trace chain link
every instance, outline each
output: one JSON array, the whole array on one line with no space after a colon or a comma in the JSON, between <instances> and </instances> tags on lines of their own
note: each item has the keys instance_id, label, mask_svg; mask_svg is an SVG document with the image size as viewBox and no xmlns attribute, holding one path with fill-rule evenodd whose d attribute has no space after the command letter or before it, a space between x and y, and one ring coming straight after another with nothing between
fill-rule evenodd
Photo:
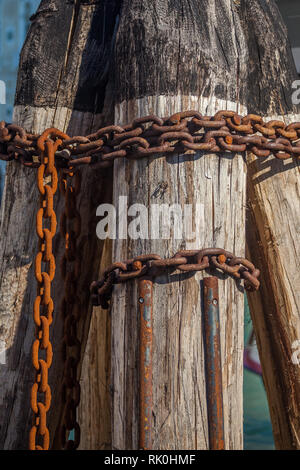
<instances>
[{"instance_id":1,"label":"chain link","mask_svg":"<svg viewBox=\"0 0 300 470\"><path fill-rule=\"evenodd\" d=\"M57 171L55 167L55 153L58 147L63 142L59 138L62 134L55 131L50 136L56 140L47 140L50 134L45 133L38 139L37 144L41 159L41 163L37 175L37 184L40 195L40 206L36 218L36 229L39 240L39 249L35 261L35 275L37 282L37 295L34 303L33 316L35 327L35 338L32 348L32 363L35 370L35 380L31 390L31 406L34 416L29 438L29 450L48 450L50 442L49 431L47 425L47 416L51 403L51 391L48 381L48 372L52 362L52 346L50 340L50 326L53 320L54 303L51 294L51 284L55 275L55 260L52 250L52 241L56 231L56 215L53 208L53 198L57 188ZM43 264L47 265L48 269L43 269ZM44 358L39 357L43 350ZM44 401L39 401L42 394ZM48 228L44 227L48 221Z\"/></svg>"},{"instance_id":2,"label":"chain link","mask_svg":"<svg viewBox=\"0 0 300 470\"><path fill-rule=\"evenodd\" d=\"M0 122L0 159L18 161L27 167L37 167L37 183L40 194L40 206L36 219L36 228L39 239L39 249L35 262L35 274L38 286L33 315L36 328L36 338L32 347L32 362L36 373L31 392L31 407L34 414L34 421L30 432L29 449L48 450L51 443L46 419L51 403L51 391L48 381L48 371L52 362L52 348L49 335L54 307L51 295L51 284L55 275L55 260L52 250L52 243L57 223L52 201L58 185L57 167L62 168L60 189L65 199L65 209L60 222L60 229L65 242L65 251L61 266L65 292L61 307L64 324L63 341L63 358L64 370L62 388L63 418L60 430L61 445L63 449L77 449L80 442L80 429L76 415L80 399L80 384L78 378L78 368L81 357L81 344L78 338L78 323L81 313L81 301L78 294L78 282L81 266L81 246L79 242L81 231L81 218L76 205L76 199L80 191L81 177L78 167L86 164L101 168L110 166L116 158L138 158L181 151L242 152L248 149L260 157L267 157L272 153L279 159L294 157L298 158L300 154L300 122L286 126L280 121L265 123L261 117L254 115L242 117L231 111L221 111L213 117L203 116L195 111L186 111L164 119L153 115L135 119L130 125L105 127L86 137L79 136L71 138L57 129L48 129L40 136L29 134L19 126ZM158 254L142 255L130 260L114 264L105 271L101 280L91 284L91 298L93 304L108 308L114 284L143 277L154 277L166 270L188 272L210 269L218 269L238 279L245 279L245 289L256 291L259 287L259 271L246 258L239 258L222 249L210 248L201 250L185 250L177 252L172 258L162 259ZM44 360L39 357L40 351L45 351ZM74 440L69 439L70 431L74 431ZM43 263L48 265L48 270L43 270ZM44 401L39 401L39 395L43 394ZM48 229L42 224L48 221Z\"/></svg>"},{"instance_id":3,"label":"chain link","mask_svg":"<svg viewBox=\"0 0 300 470\"><path fill-rule=\"evenodd\" d=\"M219 269L224 273L232 276L236 279L245 279L245 289L251 291L258 290L260 283L258 279L260 272L251 262L244 258L236 257L231 253L221 248L207 248L200 250L183 250L179 251L171 258L162 259L159 255L153 254L138 256L132 259L115 263L105 270L100 280L92 283L90 287L91 294L91 298L93 305L99 305L105 309L109 308L109 302L111 298L114 284L123 283L130 280L146 277L154 278L166 270L171 271L178 270L182 272L195 272L210 269Z\"/></svg>"},{"instance_id":4,"label":"chain link","mask_svg":"<svg viewBox=\"0 0 300 470\"><path fill-rule=\"evenodd\" d=\"M63 343L63 358L64 370L62 388L62 401L64 409L63 420L60 429L60 440L62 449L70 450L74 450L78 448L80 441L80 429L76 415L76 410L80 401L80 384L78 378L78 367L81 357L81 344L78 338L77 331L78 322L81 314L81 301L78 295L78 279L80 275L81 265L81 250L80 243L78 243L81 232L81 218L76 206L76 199L80 191L81 183L81 174L78 170L76 173L63 174L60 183L60 189L65 199L65 209L61 219L60 228L61 233L65 242L65 251L61 265L61 271L65 286L65 294L62 302L61 309L64 324ZM68 439L70 431L74 430L74 440Z\"/></svg>"},{"instance_id":5,"label":"chain link","mask_svg":"<svg viewBox=\"0 0 300 470\"><path fill-rule=\"evenodd\" d=\"M83 165L90 165L94 168L104 168L112 165L114 160L120 158L136 159L178 152L210 151L211 153L242 152L248 150L261 158L266 158L273 154L277 159L300 158L300 122L296 122L286 125L283 121L275 120L265 122L261 116L254 114L250 114L243 117L233 111L221 110L213 116L202 116L199 112L191 110L178 113L162 119L154 115L150 115L135 119L129 125L121 126L112 125L100 129L96 132L85 137L77 136L70 138L65 138L56 154L56 166L68 169ZM40 163L37 153L38 136L28 133L19 126L1 121L0 126L0 159L8 161L15 159L27 167L38 167Z\"/></svg>"}]
</instances>

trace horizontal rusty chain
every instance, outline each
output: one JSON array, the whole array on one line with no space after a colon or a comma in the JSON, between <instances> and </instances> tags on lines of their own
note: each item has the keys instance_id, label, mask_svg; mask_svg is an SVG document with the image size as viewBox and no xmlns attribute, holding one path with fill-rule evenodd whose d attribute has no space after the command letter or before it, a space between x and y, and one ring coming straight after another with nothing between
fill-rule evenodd
<instances>
[{"instance_id":1,"label":"horizontal rusty chain","mask_svg":"<svg viewBox=\"0 0 300 470\"><path fill-rule=\"evenodd\" d=\"M90 135L70 137L64 134L63 140L56 153L56 167L68 169L83 165L90 165L94 168L103 168L111 166L114 160L120 158L137 159L150 156L181 152L209 151L213 153L236 152L243 152L247 150L262 158L269 157L272 153L277 159L300 158L300 122L296 122L286 125L283 121L273 120L266 123L260 115L250 114L243 117L233 111L221 110L213 116L204 116L196 111L191 110L178 113L166 118L162 118L152 115L134 119L130 124L123 126L112 125L102 128ZM22 127L2 121L0 125L0 159L8 161L15 160L28 167L40 167L40 158L37 148L38 135L27 133Z\"/></svg>"},{"instance_id":2,"label":"horizontal rusty chain","mask_svg":"<svg viewBox=\"0 0 300 470\"><path fill-rule=\"evenodd\" d=\"M245 279L245 289L251 291L258 290L260 283L258 279L260 272L251 262L244 258L238 257L223 249L219 248L207 248L200 250L183 250L179 251L171 258L164 259L155 254L142 255L126 261L115 263L105 270L100 280L92 283L90 287L91 294L91 298L93 305L99 305L106 310L109 306L108 302L111 298L113 287L116 284L123 283L127 281L144 277L149 278L153 278L157 276L167 269L170 271L178 270L182 272L195 272L210 269L219 269L224 273L232 276L236 279Z\"/></svg>"}]
</instances>

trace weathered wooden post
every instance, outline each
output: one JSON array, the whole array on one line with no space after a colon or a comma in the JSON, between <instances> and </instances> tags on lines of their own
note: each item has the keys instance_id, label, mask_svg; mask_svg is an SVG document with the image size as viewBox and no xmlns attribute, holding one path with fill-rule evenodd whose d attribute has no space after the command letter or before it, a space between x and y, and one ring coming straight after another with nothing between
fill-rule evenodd
<instances>
[{"instance_id":1,"label":"weathered wooden post","mask_svg":"<svg viewBox=\"0 0 300 470\"><path fill-rule=\"evenodd\" d=\"M247 236L249 257L261 271L261 289L248 298L252 317L263 371L263 378L267 393L276 449L300 449L300 428L299 424L300 404L300 369L298 359L300 332L300 269L299 158L290 158L279 160L273 157L260 159L249 153L248 158L248 197ZM284 120L286 124L300 121L299 92L295 80L299 79L295 69L285 26L275 3L255 1L245 2L243 13L247 19L245 32L249 49L249 85L248 106L249 112L255 112L262 115L268 120Z\"/></svg>"},{"instance_id":2,"label":"weathered wooden post","mask_svg":"<svg viewBox=\"0 0 300 470\"><path fill-rule=\"evenodd\" d=\"M39 133L48 127L54 126L72 135L85 134L98 128L105 123L112 123L113 110L106 72L109 63L114 31L121 2L110 1L99 4L76 1L44 0L34 18L21 57L14 115L14 121L23 126L29 131ZM31 348L34 332L32 315L36 286L34 278L34 260L37 250L37 239L35 231L35 219L38 206L38 192L36 186L36 171L27 169L13 162L8 164L1 214L0 269L0 338L6 345L6 365L0 365L0 449L27 449L29 430L32 423L32 412L30 408L30 392L34 376L31 358ZM79 331L83 351L88 333L90 315L89 284L97 276L103 243L95 237L96 217L96 208L99 203L110 200L111 182L111 169L104 172L84 170L82 181L83 185L78 204L82 219L82 235L84 243L81 283L78 292L84 306ZM52 404L48 414L48 424L52 441L62 412L60 391L63 371L61 365L62 320L59 310L63 291L59 263L62 256L63 244L61 237L58 233L53 241L57 267L53 290L54 304L54 322L51 326L51 338L54 354L50 374L50 383L52 390ZM59 219L62 212L62 203L57 193L55 208Z\"/></svg>"},{"instance_id":3,"label":"weathered wooden post","mask_svg":"<svg viewBox=\"0 0 300 470\"><path fill-rule=\"evenodd\" d=\"M138 117L154 113L161 117L189 109L213 115L220 109L232 109L244 113L246 109L241 101L244 76L247 64L244 51L247 47L238 14L230 2L221 0L217 5L199 1L191 3L155 1L124 1L115 45L114 68L116 84L115 124L124 124ZM136 203L145 205L150 211L153 204L178 205L184 210L184 204L192 205L191 217L196 236L191 240L185 235L176 240L176 222L171 222L171 232L166 239L113 239L113 261L123 260L141 254L156 253L163 257L172 256L180 248L223 247L240 255L244 255L245 243L246 166L244 156L232 154L228 156L197 152L195 156L175 155L115 162L114 171L114 203L117 208L120 196L127 196L128 208ZM199 273L188 280L185 276L171 283L165 274L154 284L153 295L153 449L208 449L208 433L202 329L203 325L203 314L199 283L204 274ZM138 303L137 284L132 283L115 287L112 304L112 445L114 449L138 449L138 403L139 399L137 362L138 358ZM219 282L222 368L225 432L225 448L241 450L243 443L242 435L243 315L244 296L231 278ZM149 234L159 230L159 217L149 222Z\"/></svg>"},{"instance_id":4,"label":"weathered wooden post","mask_svg":"<svg viewBox=\"0 0 300 470\"><path fill-rule=\"evenodd\" d=\"M203 1L133 0L93 2L44 0L34 18L21 58L14 119L28 130L39 133L47 127L55 126L71 135L82 135L105 124L125 124L140 116L152 114L163 117L188 109L211 115L222 109L231 109L242 114L253 112L271 115L288 115L294 121L298 117L288 95L293 78L291 55L287 54L286 34L273 1L220 1L216 3ZM132 225L113 241L112 254L113 262L152 252L166 258L185 248L221 247L243 257L245 248L246 172L245 155L196 151L196 155L178 154L135 160L117 160L112 171L83 170L83 184L78 206L82 217L83 257L79 294L85 307L79 330L84 351L90 320L89 281L97 278L103 243L96 238L96 206L111 200L112 180L114 175L114 206L118 207L121 195L131 217L136 217L143 206L150 213L150 224ZM270 178L258 174L266 165L249 156L249 197L258 236L258 245L250 232L248 245L253 260L263 269L263 296L250 300L263 366L277 445L282 448L298 448L299 369L290 364L293 343L299 332L294 260L297 256L298 213L293 208L297 201L296 159L287 168L276 161L271 164ZM156 449L205 449L209 447L203 339L203 306L198 283L206 274L202 272L193 277L161 275L153 285L153 392L152 447ZM0 366L1 391L0 414L0 447L14 449L26 448L31 418L29 399L33 373L30 356L33 333L32 311L35 289L32 265L37 248L34 224L38 198L34 172L9 163L1 215L0 276L0 300L1 338L7 346L7 363ZM138 449L139 420L138 331L138 287L136 282L115 286L110 314L93 322L82 377L84 381L80 417L84 437L82 448ZM223 408L226 449L242 449L243 293L232 279L221 276L219 283ZM61 276L58 269L53 288L55 308L52 338L54 359L50 372L53 400L48 423L53 438L62 414L60 387L62 372L60 353L63 324L58 311L63 292ZM151 206L169 208L170 232L160 233L161 216L151 217ZM106 243L102 263L103 269L109 264L111 253L110 243ZM62 256L63 242L58 234L54 243L57 260ZM280 210L284 200L289 222L285 221ZM62 211L61 199L57 196L56 209L58 218ZM291 388L293 394L291 402L283 395ZM187 216L188 224L180 224L180 214ZM276 68L282 69L281 81L277 82ZM150 237L137 233L147 229ZM108 410L99 409L99 402Z\"/></svg>"}]
</instances>

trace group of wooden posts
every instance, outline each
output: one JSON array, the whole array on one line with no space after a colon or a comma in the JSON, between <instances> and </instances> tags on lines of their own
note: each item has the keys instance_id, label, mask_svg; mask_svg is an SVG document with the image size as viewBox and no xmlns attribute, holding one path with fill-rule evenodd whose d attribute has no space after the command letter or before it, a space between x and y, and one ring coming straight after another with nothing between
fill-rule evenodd
<instances>
[{"instance_id":1,"label":"group of wooden posts","mask_svg":"<svg viewBox=\"0 0 300 470\"><path fill-rule=\"evenodd\" d=\"M97 207L106 202L117 207L119 196L127 196L128 205L156 203L200 206L198 229L202 247L221 246L239 255L246 254L260 271L261 288L248 296L270 410L275 444L277 449L300 449L300 366L291 359L300 336L299 300L299 157L283 161L272 158L258 158L250 152L219 155L212 151L158 158L115 161L114 167L94 171L88 168L83 169L81 191L77 201L82 220L82 265L77 290L82 296L82 315L77 329L84 354L79 365L81 373L81 401L78 414L82 449L136 449L148 439L147 428L140 443L139 393L145 385L143 405L152 400L152 449L243 448L243 330L244 294L230 278L218 285L219 304L211 303L210 293L216 286L207 285L205 291L207 310L203 306L198 283L207 277L201 273L183 282L166 282L165 276L157 282L152 300L153 315L152 386L151 395L146 383L139 386L139 361L145 362L149 357L146 350L139 352L140 315L144 315L147 302L140 302L149 286L128 283L115 286L110 312L91 305L88 287L112 261L132 258L143 253L159 253L164 257L186 247L186 240L167 239L131 240L100 240L96 238ZM291 54L286 30L274 0L231 1L107 0L93 2L44 0L32 21L21 55L13 120L31 133L40 134L47 128L56 127L71 135L84 135L110 124L122 125L138 117L153 114L164 117L188 108L213 116L219 109L231 109L242 115L256 113L270 120L299 121L299 104L292 101L293 85L298 78ZM34 230L38 197L35 172L10 162L7 168L1 215L0 272L0 338L6 346L7 363L0 366L0 447L6 449L26 449L32 416L29 405L29 379L32 375L31 350L33 331L32 304L36 291L33 266L37 248ZM63 411L59 390L63 377L60 355L63 321L55 311L52 329L53 361L49 374L53 403L48 413L51 442L54 448ZM62 305L62 275L57 271L52 290L54 305ZM52 241L56 259L62 259L64 247L59 236ZM59 220L64 209L62 197L58 193L54 205ZM213 390L213 400L206 402L207 390ZM216 338L220 326L220 345ZM214 374L207 374L206 365Z\"/></svg>"}]
</instances>

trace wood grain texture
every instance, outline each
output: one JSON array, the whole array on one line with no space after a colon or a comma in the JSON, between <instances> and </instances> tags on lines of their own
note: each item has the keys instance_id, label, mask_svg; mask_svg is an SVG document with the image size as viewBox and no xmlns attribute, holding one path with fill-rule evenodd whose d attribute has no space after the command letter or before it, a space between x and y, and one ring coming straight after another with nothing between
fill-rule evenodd
<instances>
[{"instance_id":1,"label":"wood grain texture","mask_svg":"<svg viewBox=\"0 0 300 470\"><path fill-rule=\"evenodd\" d=\"M144 0L124 0L123 4L116 50L116 92L118 101L158 94L176 96L179 91L181 95L203 96L207 98L214 96L220 99L228 99L248 107L250 112L260 111L264 114L268 112L271 105L276 113L287 113L292 107L290 90L296 72L287 35L287 31L274 0Z\"/></svg>"},{"instance_id":2,"label":"wood grain texture","mask_svg":"<svg viewBox=\"0 0 300 470\"><path fill-rule=\"evenodd\" d=\"M226 0L219 1L195 0L147 0L142 2L138 0L124 0L117 39L115 57L117 102L146 96L163 95L191 95L207 97L214 96L221 99L228 99L234 102L244 102L245 87L239 88L239 81L243 81L247 74L245 53L247 50L237 10L233 2Z\"/></svg>"},{"instance_id":3,"label":"wood grain texture","mask_svg":"<svg viewBox=\"0 0 300 470\"><path fill-rule=\"evenodd\" d=\"M268 398L275 442L277 449L300 449L299 411L300 395L300 366L292 362L293 353L297 350L292 344L300 339L300 277L299 273L300 233L299 189L299 165L287 159L285 163L271 159L260 165L251 153L248 157L248 199L249 203L248 238L249 255L255 264L262 272L261 277L263 281L259 293L249 297L249 303L253 320ZM300 115L288 115L285 122L299 121Z\"/></svg>"},{"instance_id":4,"label":"wood grain texture","mask_svg":"<svg viewBox=\"0 0 300 470\"><path fill-rule=\"evenodd\" d=\"M166 240L118 240L114 241L113 260L119 260L145 253L157 253L164 257L172 256L179 249L209 247L223 247L243 256L245 244L244 234L245 210L246 169L243 157L237 155L228 159L221 156L198 154L190 160L178 155L149 161L119 162L115 165L114 198L116 204L118 195L128 195L128 206L135 203L144 204L149 207L151 203L166 204L203 204L203 212L199 214L197 241L177 240L172 237L175 226L171 223L171 238ZM154 342L153 381L154 449L204 449L208 446L202 328L202 305L201 282L204 274L200 273L193 277L184 275L162 276L154 285ZM138 324L137 287L135 283L115 287L112 310L112 371L113 405L112 430L113 448L120 449L137 448L138 373L137 366ZM243 292L232 279L221 276L220 287L220 307L225 434L226 448L237 449L242 448L242 399L243 315L244 301ZM174 99L160 96L137 101L133 103L123 103L116 111L117 122L121 124L128 112L146 114L153 109L159 114L165 115L179 110ZM182 98L183 108L202 109L197 101ZM159 189L162 181L168 188L161 195ZM224 107L227 103L219 103Z\"/></svg>"},{"instance_id":5,"label":"wood grain texture","mask_svg":"<svg viewBox=\"0 0 300 470\"><path fill-rule=\"evenodd\" d=\"M230 2L192 2L186 1L124 2L114 61L114 76L117 101L122 102L122 111L118 110L125 122L146 111L159 113L166 108L166 96L170 96L169 101L172 110L186 109L191 103L203 112L212 112L225 106L219 99L225 96L235 102L239 111L258 112L271 118L275 113L280 118L288 114L287 122L298 119L297 107L293 106L291 99L292 82L297 78L287 37L287 32L274 1L255 0ZM289 368L292 341L298 328L298 257L299 249L298 166L292 162L282 163L273 159L262 162L250 157L248 185L249 205L256 208L247 229L252 258L262 271L262 293L248 296L257 337L268 396L275 440L277 448L294 448L298 440L297 420L298 380L297 366ZM162 170L146 177L159 182L152 193L158 195L159 202L164 202L163 185L175 177ZM140 179L134 184L131 170L126 170L126 177L130 185L143 185ZM262 258L262 245L266 246L280 244L280 249L268 249ZM283 200L289 214L288 223L284 212L278 210ZM125 419L134 407L123 398L122 406L129 408ZM288 390L293 390L292 409L290 414ZM129 424L122 423L121 428L127 432L132 425L129 418ZM273 313L279 303L280 309L275 322ZM292 326L287 321L292 310L293 314ZM193 172L185 183L188 187L193 178ZM134 198L139 201L146 197L138 194ZM144 246L140 244L136 253L143 251ZM131 446L134 439L129 436L127 440ZM205 237L201 226L200 231L203 241ZM149 98L142 100L136 100L144 96ZM125 246L122 253L128 254ZM275 275L277 281L270 282ZM274 262L279 257L281 263ZM209 176L205 168L204 174Z\"/></svg>"},{"instance_id":6,"label":"wood grain texture","mask_svg":"<svg viewBox=\"0 0 300 470\"><path fill-rule=\"evenodd\" d=\"M66 107L84 112L102 113L105 97L105 92L109 75L112 46L118 24L118 17L121 4L121 0L105 0L100 2L76 0L71 2L66 0L43 0L37 12L33 17L26 44L21 54L21 58L16 95L16 103L24 105L59 107Z\"/></svg>"},{"instance_id":7,"label":"wood grain texture","mask_svg":"<svg viewBox=\"0 0 300 470\"><path fill-rule=\"evenodd\" d=\"M115 73L119 103L115 107L115 122L121 125L135 117L153 113L163 116L186 109L195 109L208 114L227 108L246 112L241 97L246 91L240 84L239 74L245 77L247 54L243 53L246 45L237 12L229 1L214 2L159 1L124 2L116 43ZM175 155L136 161L116 161L114 169L114 200L116 205L120 195L128 196L128 205L139 202L149 208L150 204L194 204L201 205L197 228L197 240L175 239L176 222L171 222L171 234L168 239L146 240L116 240L113 244L113 260L119 260L143 253L157 253L163 257L172 255L179 249L209 246L220 246L242 255L245 249L245 231L246 166L242 155L219 156L199 153L195 155ZM208 445L206 398L202 330L202 303L201 280L206 274L200 273L195 276L177 275L161 276L154 285L154 322L153 393L154 449L207 449ZM112 449L136 449L138 441L138 323L137 285L133 283L115 287L112 308ZM222 367L224 395L225 433L226 449L241 449L243 444L242 425L243 294L232 279L224 279L221 275L220 286ZM149 229L157 227L158 220L152 220Z\"/></svg>"},{"instance_id":8,"label":"wood grain texture","mask_svg":"<svg viewBox=\"0 0 300 470\"><path fill-rule=\"evenodd\" d=\"M112 448L111 441L111 316L109 310L104 310L99 307L94 307L91 320L88 339L83 362L80 382L82 391L81 396L81 401L79 409L79 421L81 428L81 439L80 450L107 450ZM99 272L102 272L107 266L111 264L111 240L107 239L104 245Z\"/></svg>"},{"instance_id":9,"label":"wood grain texture","mask_svg":"<svg viewBox=\"0 0 300 470\"><path fill-rule=\"evenodd\" d=\"M275 0L243 0L231 3L240 4L236 6L244 33L244 39L247 45L247 62L246 95L245 104L250 112L258 113L265 116L278 115L284 115L298 111L292 102L292 84L297 77L286 27L280 14ZM239 87L244 88L242 80Z\"/></svg>"},{"instance_id":10,"label":"wood grain texture","mask_svg":"<svg viewBox=\"0 0 300 470\"><path fill-rule=\"evenodd\" d=\"M208 114L223 108L297 118L299 111L291 103L291 84L296 77L285 29L274 0L208 1L173 0L73 1L43 0L31 27L21 58L14 121L37 133L52 124L71 134L83 134L113 121L124 124L136 116L154 112L162 116L177 111L194 108ZM291 340L299 334L299 301L297 295L297 273L294 261L299 254L298 188L296 163L262 162L250 158L248 190L260 248L248 242L254 262L265 266L261 297L253 296L252 313L256 330L277 445L282 448L298 448L299 384L298 369L290 365ZM30 351L33 334L31 314L35 291L32 264L37 247L34 225L38 196L35 186L35 176L28 170L9 164L1 213L0 276L0 336L7 348L7 365L0 365L1 394L0 405L0 447L14 449L27 448L27 432L30 424L29 393L32 381ZM155 437L154 448L208 448L201 322L201 303L199 285L202 275L191 278L159 279L155 287L156 297L154 309ZM133 162L118 162L115 166L115 202L119 195L128 195L128 203L200 203L203 210L199 218L198 235L202 246L221 246L242 256L244 252L245 194L246 172L243 156L198 155L194 156L177 156ZM137 365L138 337L136 285L116 288L113 300L112 323L112 448L137 448ZM239 449L242 445L242 350L243 296L231 279L220 280L221 316L221 336L224 390L226 447ZM95 240L95 205L110 200L110 174L100 175L86 172L80 204L87 240L81 291L85 292L91 278L97 277L102 245ZM154 250L163 256L172 255L178 248L193 247L191 240L118 241L114 244L113 259L119 259ZM83 389L83 403L97 403L97 393L107 404L107 369L97 363L88 365L95 374ZM59 353L62 326L57 316L53 326L55 359L50 374L51 384L56 391L61 380ZM58 394L54 394L49 423L53 436L60 414ZM90 334L86 364L96 356L94 339L99 333L99 323L95 322ZM84 447L97 445L109 447L109 437L99 438L100 424L96 434L83 441ZM88 333L90 310L80 328L84 344ZM54 284L57 306L61 295L61 280L59 274ZM89 428L89 418L82 407L80 414L84 430ZM61 256L61 243L58 235L54 243L57 256ZM109 354L102 342L97 354ZM96 378L106 382L101 393ZM56 209L61 214L61 201L57 196ZM108 422L108 413L95 413ZM292 404L286 396L292 390ZM107 425L105 437L111 432ZM263 322L258 318L263 311Z\"/></svg>"},{"instance_id":11,"label":"wood grain texture","mask_svg":"<svg viewBox=\"0 0 300 470\"><path fill-rule=\"evenodd\" d=\"M248 253L254 263L262 271L260 292L248 297L263 371L263 376L268 398L276 449L300 449L300 429L299 425L300 405L300 367L292 362L293 342L300 338L300 278L299 274L300 258L299 162L292 158L281 162L272 157L265 159L258 159L250 153L247 158L248 164L248 202L247 231ZM245 18L245 32L249 49L249 87L248 110L265 115L268 120L275 119L283 120L287 123L300 120L300 106L292 104L292 83L298 78L288 42L286 29L274 1L262 2L243 2L243 14Z\"/></svg>"},{"instance_id":12,"label":"wood grain texture","mask_svg":"<svg viewBox=\"0 0 300 470\"><path fill-rule=\"evenodd\" d=\"M261 286L259 291L248 297L263 373L264 382L268 399L275 444L277 449L294 449L299 448L298 408L299 404L299 365L292 363L292 356L296 349L291 346L299 337L299 233L294 232L295 243L289 243L290 232L285 230L287 222L291 227L298 220L299 208L292 215L286 206L281 218L280 234L278 232L278 213L274 218L274 211L265 213L261 212L266 208L265 200L273 200L273 207L280 206L278 195L278 184L275 191L264 195L263 201L261 191L250 180L248 187L247 240L247 255L261 271ZM296 186L288 184L294 179L290 177L286 189L293 192ZM292 200L296 205L299 196ZM254 178L249 170L249 178ZM271 218L272 226L267 224ZM285 197L285 205L289 201ZM272 207L268 204L269 211ZM287 258L292 254L293 258Z\"/></svg>"},{"instance_id":13,"label":"wood grain texture","mask_svg":"<svg viewBox=\"0 0 300 470\"><path fill-rule=\"evenodd\" d=\"M14 121L31 131L39 133L48 127L56 126L72 135L84 134L113 121L113 110L109 88L94 90L90 93L90 106L85 103L82 111L74 109L80 82L82 75L87 80L97 73L96 68L91 69L87 63L82 63L81 59L87 52L86 48L91 36L101 42L104 36L99 31L98 4L80 5L77 1L71 5L67 2L50 1L43 1L31 28L22 52L14 117ZM10 162L7 168L6 181L1 212L0 274L0 323L1 339L6 344L7 363L0 366L1 393L0 406L0 449L26 449L28 444L28 434L31 421L29 398L34 376L30 357L34 331L32 308L36 290L36 284L33 272L33 263L37 248L37 237L35 233L35 217L38 205L38 193L35 186L36 173ZM102 244L96 237L95 229L96 225L95 214L97 204L111 199L111 170L101 173L86 169L83 173L83 183L78 205L82 218L82 236L85 242L79 291L84 307L79 332L83 350L87 339L91 310L89 306L89 283L97 277L102 248ZM48 377L52 388L52 405L48 418L52 441L61 413L60 386L62 379L61 354L62 320L59 314L59 305L64 290L58 264L62 256L63 243L58 233L53 241L57 264L57 269L53 287L55 307L54 323L51 328L51 337L55 357ZM57 193L55 204L58 220L62 211L62 198ZM113 35L107 34L104 46L110 50ZM101 108L96 106L98 93L106 97ZM55 46L56 37L61 45L61 49ZM92 23L96 14L98 18L97 25ZM67 62L66 57L77 57ZM99 73L104 71L101 63ZM52 66L45 64L48 59Z\"/></svg>"}]
</instances>

